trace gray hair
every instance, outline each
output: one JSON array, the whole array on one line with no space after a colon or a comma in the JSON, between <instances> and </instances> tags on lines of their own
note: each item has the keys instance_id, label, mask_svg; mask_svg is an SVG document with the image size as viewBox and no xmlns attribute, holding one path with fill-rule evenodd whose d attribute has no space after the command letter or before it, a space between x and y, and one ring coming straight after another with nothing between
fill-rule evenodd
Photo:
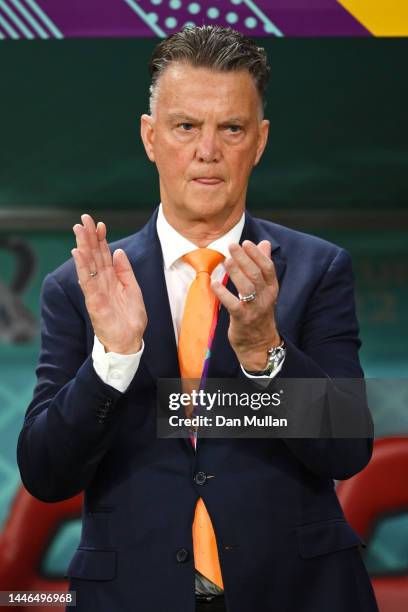
<instances>
[{"instance_id":1,"label":"gray hair","mask_svg":"<svg viewBox=\"0 0 408 612\"><path fill-rule=\"evenodd\" d=\"M265 105L265 93L270 71L265 50L240 33L232 29L206 25L198 27L188 26L160 42L154 50L149 66L151 78L150 93L150 113L153 113L157 92L157 86L159 78L171 62L185 62L194 67L208 68L218 71L230 71L247 70L253 78L264 109Z\"/></svg>"}]
</instances>

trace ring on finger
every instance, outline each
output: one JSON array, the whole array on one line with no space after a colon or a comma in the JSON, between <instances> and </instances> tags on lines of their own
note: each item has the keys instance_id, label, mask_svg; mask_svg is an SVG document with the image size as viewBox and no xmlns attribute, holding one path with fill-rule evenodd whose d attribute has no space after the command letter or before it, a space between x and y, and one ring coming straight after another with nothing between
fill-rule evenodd
<instances>
[{"instance_id":1,"label":"ring on finger","mask_svg":"<svg viewBox=\"0 0 408 612\"><path fill-rule=\"evenodd\" d=\"M250 302L256 299L256 292L254 291L246 295L241 295L239 292L238 295L240 301L245 302Z\"/></svg>"},{"instance_id":2,"label":"ring on finger","mask_svg":"<svg viewBox=\"0 0 408 612\"><path fill-rule=\"evenodd\" d=\"M95 272L91 272L89 273L90 277L95 277L97 275L97 271L93 271Z\"/></svg>"}]
</instances>

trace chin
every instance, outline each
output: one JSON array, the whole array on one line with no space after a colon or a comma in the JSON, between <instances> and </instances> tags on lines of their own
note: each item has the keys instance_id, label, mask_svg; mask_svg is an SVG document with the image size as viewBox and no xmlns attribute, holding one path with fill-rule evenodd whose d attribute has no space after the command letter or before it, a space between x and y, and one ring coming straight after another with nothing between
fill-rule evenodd
<instances>
[{"instance_id":1,"label":"chin","mask_svg":"<svg viewBox=\"0 0 408 612\"><path fill-rule=\"evenodd\" d=\"M233 207L229 201L226 193L212 193L202 193L201 194L195 193L192 198L187 200L187 206L195 210L196 211L206 215L217 215L227 210L231 210Z\"/></svg>"},{"instance_id":2,"label":"chin","mask_svg":"<svg viewBox=\"0 0 408 612\"><path fill-rule=\"evenodd\" d=\"M191 203L186 207L189 212L191 216L198 218L204 218L215 217L226 213L227 211L232 212L232 207L228 203L224 202L214 202L214 200L200 199L196 199L193 206L191 206Z\"/></svg>"}]
</instances>

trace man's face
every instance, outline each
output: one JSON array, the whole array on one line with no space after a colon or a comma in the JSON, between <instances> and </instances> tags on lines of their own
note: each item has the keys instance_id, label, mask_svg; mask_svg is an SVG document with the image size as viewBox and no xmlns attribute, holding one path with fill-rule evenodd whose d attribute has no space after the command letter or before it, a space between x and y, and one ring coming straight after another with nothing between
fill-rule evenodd
<instances>
[{"instance_id":1,"label":"man's face","mask_svg":"<svg viewBox=\"0 0 408 612\"><path fill-rule=\"evenodd\" d=\"M223 221L230 219L238 221L244 209L248 182L253 167L259 160L266 144L269 122L260 118L261 103L253 78L248 71L223 72L194 67L185 63L172 63L160 77L153 115L142 115L142 137L149 159L157 164L160 180L160 192L165 214L170 222L175 218L195 221L212 219Z\"/></svg>"}]
</instances>

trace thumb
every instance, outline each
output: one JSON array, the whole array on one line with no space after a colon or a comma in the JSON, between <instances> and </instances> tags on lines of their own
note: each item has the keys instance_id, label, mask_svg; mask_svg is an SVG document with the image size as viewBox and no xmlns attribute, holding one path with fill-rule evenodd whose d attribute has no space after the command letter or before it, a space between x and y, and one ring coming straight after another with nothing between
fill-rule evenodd
<instances>
[{"instance_id":1,"label":"thumb","mask_svg":"<svg viewBox=\"0 0 408 612\"><path fill-rule=\"evenodd\" d=\"M135 278L134 273L129 261L128 257L123 249L116 249L113 254L113 264L115 272L119 281L126 287L128 287L135 284Z\"/></svg>"}]
</instances>

